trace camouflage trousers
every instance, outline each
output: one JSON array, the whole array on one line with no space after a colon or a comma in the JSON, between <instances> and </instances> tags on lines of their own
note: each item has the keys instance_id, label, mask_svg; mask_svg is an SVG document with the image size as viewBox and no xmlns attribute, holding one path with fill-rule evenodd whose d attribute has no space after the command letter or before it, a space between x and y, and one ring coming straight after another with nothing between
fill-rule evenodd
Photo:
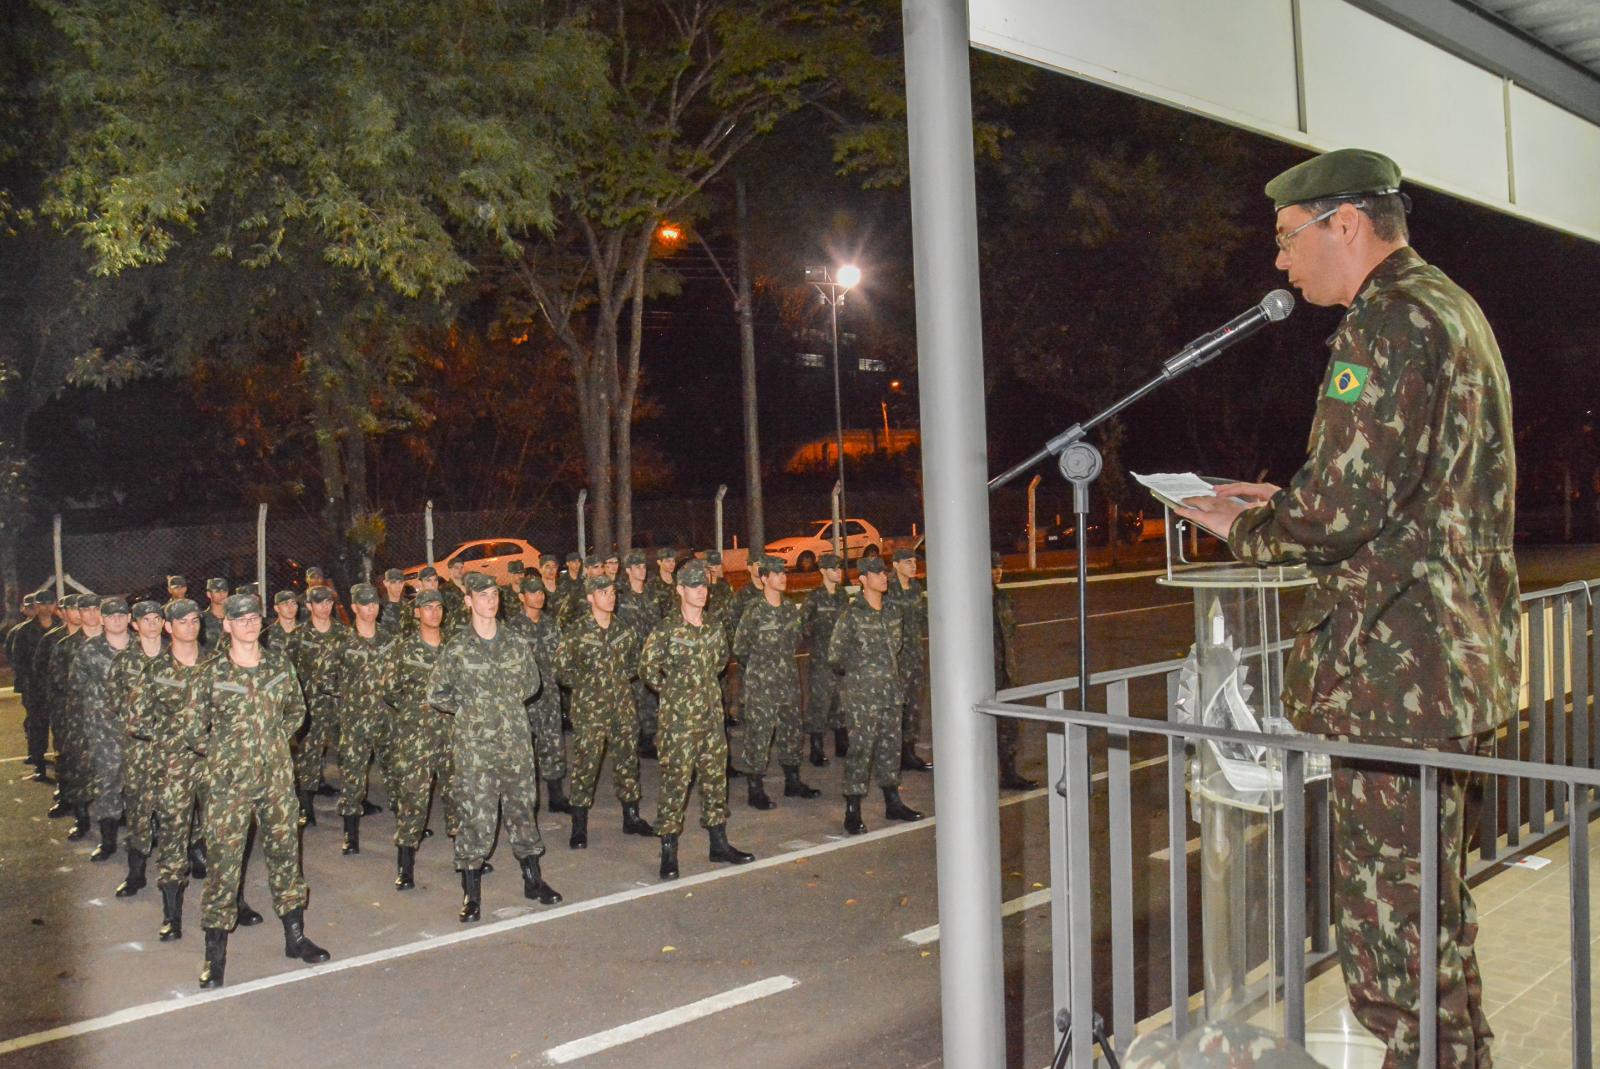
<instances>
[{"instance_id":1,"label":"camouflage trousers","mask_svg":"<svg viewBox=\"0 0 1600 1069\"><path fill-rule=\"evenodd\" d=\"M90 779L90 818L95 821L121 817L124 812L124 766L122 721L111 710L98 710L83 717L84 745Z\"/></svg>"},{"instance_id":2,"label":"camouflage trousers","mask_svg":"<svg viewBox=\"0 0 1600 1069\"><path fill-rule=\"evenodd\" d=\"M452 789L461 821L454 843L455 868L468 871L481 868L494 846L497 824L503 821L515 858L541 857L545 851L537 821L538 792L533 751L528 739L519 735L509 739L500 739L492 752L479 752L458 747L453 751L454 771Z\"/></svg>"},{"instance_id":3,"label":"camouflage trousers","mask_svg":"<svg viewBox=\"0 0 1600 1069\"><path fill-rule=\"evenodd\" d=\"M634 686L637 711L638 729L641 735L654 736L659 731L659 696L641 681L636 681Z\"/></svg>"},{"instance_id":4,"label":"camouflage trousers","mask_svg":"<svg viewBox=\"0 0 1600 1069\"><path fill-rule=\"evenodd\" d=\"M206 808L206 831L208 871L201 898L201 922L203 928L231 930L235 927L245 853L253 823L256 827L275 911L279 917L306 906L309 893L301 871L299 829L300 807L288 775L257 793L241 793L236 786L213 791Z\"/></svg>"},{"instance_id":5,"label":"camouflage trousers","mask_svg":"<svg viewBox=\"0 0 1600 1069\"><path fill-rule=\"evenodd\" d=\"M126 737L124 743L124 792L127 822L125 844L127 848L147 856L151 854L154 841L154 824L159 805L158 784L154 746L149 740Z\"/></svg>"},{"instance_id":6,"label":"camouflage trousers","mask_svg":"<svg viewBox=\"0 0 1600 1069\"><path fill-rule=\"evenodd\" d=\"M1338 951L1350 1005L1358 1020L1389 1047L1384 1069L1415 1069L1419 1062L1421 871L1421 777L1414 767L1336 760L1330 794L1334 816L1334 905ZM1439 777L1438 1066L1450 1069L1489 1069L1492 1034L1482 1008L1482 982L1475 955L1476 909L1464 878L1470 819L1469 776L1442 771ZM1404 744L1470 754L1476 752L1477 740L1470 738Z\"/></svg>"},{"instance_id":7,"label":"camouflage trousers","mask_svg":"<svg viewBox=\"0 0 1600 1069\"><path fill-rule=\"evenodd\" d=\"M573 752L569 794L572 806L592 808L601 765L608 748L612 757L614 790L618 801L624 804L636 804L641 798L637 749L637 718L630 701L610 702L602 709L585 709L575 702L572 713L573 725Z\"/></svg>"},{"instance_id":8,"label":"camouflage trousers","mask_svg":"<svg viewBox=\"0 0 1600 1069\"><path fill-rule=\"evenodd\" d=\"M656 832L661 836L681 835L690 791L698 783L701 802L700 826L710 828L725 824L728 818L727 789L728 747L722 724L710 722L711 717L701 717L700 721L663 719L658 743L661 783Z\"/></svg>"},{"instance_id":9,"label":"camouflage trousers","mask_svg":"<svg viewBox=\"0 0 1600 1069\"><path fill-rule=\"evenodd\" d=\"M308 716L307 725L299 737L295 760L295 772L296 786L299 791L315 791L323 785L325 752L330 751L337 755L339 751L338 727L339 703L337 695L315 694L308 699Z\"/></svg>"},{"instance_id":10,"label":"camouflage trousers","mask_svg":"<svg viewBox=\"0 0 1600 1069\"><path fill-rule=\"evenodd\" d=\"M87 757L81 713L76 710L70 712L58 708L50 724L55 740L57 755L55 768L61 797L69 806L88 806L92 800L92 772Z\"/></svg>"},{"instance_id":11,"label":"camouflage trousers","mask_svg":"<svg viewBox=\"0 0 1600 1069\"><path fill-rule=\"evenodd\" d=\"M29 763L41 767L48 748L50 729L50 719L47 707L42 697L34 695L24 699L24 730L27 748L27 758Z\"/></svg>"},{"instance_id":12,"label":"camouflage trousers","mask_svg":"<svg viewBox=\"0 0 1600 1069\"><path fill-rule=\"evenodd\" d=\"M430 812L432 791L437 783L448 833L452 836L458 835L459 823L452 783L452 763L446 725L436 724L425 730L399 726L394 734L391 758L396 787L392 800L396 820L395 845L415 849L420 845Z\"/></svg>"},{"instance_id":13,"label":"camouflage trousers","mask_svg":"<svg viewBox=\"0 0 1600 1069\"><path fill-rule=\"evenodd\" d=\"M797 766L802 760L803 735L801 729L797 690L781 693L768 693L765 688L746 686L745 690L742 741L739 759L735 762L738 770L748 775L765 774L774 749L779 766Z\"/></svg>"},{"instance_id":14,"label":"camouflage trousers","mask_svg":"<svg viewBox=\"0 0 1600 1069\"><path fill-rule=\"evenodd\" d=\"M808 660L806 676L806 688L807 696L803 729L806 734L817 734L845 726L845 720L839 704L838 682L839 678L823 661L820 654L814 652Z\"/></svg>"},{"instance_id":15,"label":"camouflage trousers","mask_svg":"<svg viewBox=\"0 0 1600 1069\"><path fill-rule=\"evenodd\" d=\"M905 699L900 709L900 733L903 744L914 744L919 741L922 704L922 698L927 689L928 674L926 666L913 667L904 680Z\"/></svg>"},{"instance_id":16,"label":"camouflage trousers","mask_svg":"<svg viewBox=\"0 0 1600 1069\"><path fill-rule=\"evenodd\" d=\"M368 793L369 768L375 763L384 782L386 792L392 805L398 790L390 752L388 725L382 714L365 711L357 713L346 710L341 723L339 761L342 783L338 812L341 816L359 816Z\"/></svg>"},{"instance_id":17,"label":"camouflage trousers","mask_svg":"<svg viewBox=\"0 0 1600 1069\"><path fill-rule=\"evenodd\" d=\"M850 745L845 759L842 792L846 797L866 795L872 777L880 787L898 786L901 780L900 766L902 745L900 707L890 705L880 706L850 703L845 710Z\"/></svg>"},{"instance_id":18,"label":"camouflage trousers","mask_svg":"<svg viewBox=\"0 0 1600 1069\"><path fill-rule=\"evenodd\" d=\"M541 695L539 699L527 705L529 728L535 749L539 776L546 780L557 780L566 776L568 768L561 722L562 718L561 704L558 697Z\"/></svg>"},{"instance_id":19,"label":"camouflage trousers","mask_svg":"<svg viewBox=\"0 0 1600 1069\"><path fill-rule=\"evenodd\" d=\"M189 876L188 852L191 844L204 838L205 788L201 771L201 759L175 741L157 750L156 758L157 780L153 789L157 801L153 831L159 885L187 884Z\"/></svg>"}]
</instances>

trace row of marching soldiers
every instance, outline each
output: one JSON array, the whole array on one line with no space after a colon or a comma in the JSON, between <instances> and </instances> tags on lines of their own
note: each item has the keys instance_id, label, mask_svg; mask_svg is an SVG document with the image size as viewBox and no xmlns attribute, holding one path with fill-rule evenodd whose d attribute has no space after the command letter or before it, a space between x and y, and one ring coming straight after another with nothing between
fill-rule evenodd
<instances>
[{"instance_id":1,"label":"row of marching soldiers","mask_svg":"<svg viewBox=\"0 0 1600 1069\"><path fill-rule=\"evenodd\" d=\"M230 930L263 921L241 896L243 864L252 834L261 847L288 957L315 963L329 954L305 936L306 887L300 864L300 829L316 822L315 798L337 794L346 854L358 854L370 770L379 771L395 810L396 888L408 890L437 787L463 888L462 922L480 918L482 876L502 822L530 899L551 905L562 900L540 872L539 782L551 811L571 814L571 848L588 846L588 815L608 751L625 833L660 838L660 878L678 876L678 844L691 791L698 786L711 861L742 864L754 858L727 841L729 769L746 777L751 808L773 809L763 777L775 752L788 797L816 798L799 773L808 733L812 764L827 764L826 735L844 762L845 830L865 832L861 802L873 780L883 792L887 819L921 819L898 795L901 769L929 769L902 728L914 723L927 668L922 655L925 602L910 553L861 562L861 593L850 598L837 557L820 560L822 584L800 603L788 600L782 560L760 557L749 585L734 595L715 551L677 567L676 553L661 551L652 577L637 551L562 561L551 555L502 590L487 574L422 570L412 583L397 569L350 589L352 624L337 619L335 590L310 568L304 597L281 590L266 610L251 585L231 595L223 579L206 582L206 609L187 598L186 580L170 576L166 603L69 594L59 605L49 589L31 596L32 617L7 634L36 779L46 780L46 743L54 735L58 792L51 815L76 817L69 839L100 831L96 862L113 857L125 821L128 872L115 894L128 898L145 887L152 857L162 897L161 940L181 939L183 894L190 877L206 879L200 913L206 944L201 987L221 985ZM639 755L660 756L661 788L655 825L640 816ZM803 703L796 654L807 645L813 655L808 700ZM738 716L728 704L728 668L742 675ZM340 791L323 780L330 754L339 764ZM739 753L729 762L728 727L739 719ZM1002 757L1008 787L1029 786ZM570 762L562 730L566 717L573 735Z\"/></svg>"}]
</instances>

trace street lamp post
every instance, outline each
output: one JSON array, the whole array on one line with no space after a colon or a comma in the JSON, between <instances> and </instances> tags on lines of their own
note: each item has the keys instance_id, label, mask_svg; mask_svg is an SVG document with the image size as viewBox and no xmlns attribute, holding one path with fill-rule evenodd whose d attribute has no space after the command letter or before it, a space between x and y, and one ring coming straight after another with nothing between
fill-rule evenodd
<instances>
[{"instance_id":1,"label":"street lamp post","mask_svg":"<svg viewBox=\"0 0 1600 1069\"><path fill-rule=\"evenodd\" d=\"M806 269L807 278L830 309L832 345L833 389L836 426L836 446L838 466L838 480L841 521L835 528L837 551L848 568L847 550L844 529L848 522L848 511L845 505L844 449L839 346L838 311L847 292L861 281L861 272L855 265L843 265L834 272L825 267Z\"/></svg>"}]
</instances>

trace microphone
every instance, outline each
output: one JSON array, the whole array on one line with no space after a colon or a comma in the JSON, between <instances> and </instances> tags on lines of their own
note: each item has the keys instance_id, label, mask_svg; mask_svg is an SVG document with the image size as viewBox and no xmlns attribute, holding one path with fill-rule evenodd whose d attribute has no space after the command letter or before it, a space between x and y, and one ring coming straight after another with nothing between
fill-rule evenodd
<instances>
[{"instance_id":1,"label":"microphone","mask_svg":"<svg viewBox=\"0 0 1600 1069\"><path fill-rule=\"evenodd\" d=\"M1206 363L1225 349L1255 332L1268 323L1282 321L1292 312L1295 302L1293 295L1285 289L1278 289L1271 292L1257 305L1235 317L1220 327L1194 340L1176 355L1164 362L1162 374L1169 379Z\"/></svg>"}]
</instances>

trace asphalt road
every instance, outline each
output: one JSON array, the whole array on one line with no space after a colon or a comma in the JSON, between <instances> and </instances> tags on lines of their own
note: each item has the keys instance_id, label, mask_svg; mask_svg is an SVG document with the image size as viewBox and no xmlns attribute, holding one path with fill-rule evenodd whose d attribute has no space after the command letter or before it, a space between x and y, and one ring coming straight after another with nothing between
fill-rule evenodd
<instances>
[{"instance_id":1,"label":"asphalt road","mask_svg":"<svg viewBox=\"0 0 1600 1069\"><path fill-rule=\"evenodd\" d=\"M112 896L123 866L88 862L92 842L65 843L66 822L44 819L50 788L21 780L20 709L14 698L0 698L0 999L0 1063L6 1066L421 1065L463 1061L476 1065L695 1066L709 1058L751 1066L939 1066L939 997L933 821L886 826L878 804L866 807L871 835L849 840L840 833L839 762L804 774L825 792L817 801L783 800L773 813L752 813L735 790L730 837L762 860L738 869L708 863L701 832L684 835L684 879L667 886L655 880L655 841L621 836L619 810L603 784L586 853L567 849L565 822L544 819L547 879L567 896L564 905L544 909L524 900L509 856L485 882L484 923L457 924L458 888L443 835L423 844L415 892L395 892L388 813L365 821L361 856L343 857L331 799L318 807L322 823L304 836L304 863L312 894L307 931L334 953L331 963L310 969L283 958L278 924L236 931L230 944L227 987L204 995L194 986L202 952L195 887L189 891L182 942L158 943L160 905L153 887L130 900ZM1046 803L1042 789L1001 799L1008 1065L1036 1069L1050 1060L1050 949ZM1090 587L1092 654L1101 669L1181 656L1191 642L1189 598L1141 576L1099 580ZM1160 944L1165 865L1149 855L1166 846L1162 766L1135 773L1143 804L1134 836L1140 916L1141 1014L1163 1001L1164 949ZM1070 674L1075 588L1058 584L1017 589L1025 683ZM1525 589L1600 574L1600 549L1524 555ZM1031 724L1024 729L1024 770L1042 778L1043 734ZM264 872L257 860L247 872L247 898L270 915ZM907 773L907 801L931 811L931 777ZM1161 716L1161 696L1136 693L1135 712ZM654 763L645 762L646 816L657 794Z\"/></svg>"}]
</instances>

